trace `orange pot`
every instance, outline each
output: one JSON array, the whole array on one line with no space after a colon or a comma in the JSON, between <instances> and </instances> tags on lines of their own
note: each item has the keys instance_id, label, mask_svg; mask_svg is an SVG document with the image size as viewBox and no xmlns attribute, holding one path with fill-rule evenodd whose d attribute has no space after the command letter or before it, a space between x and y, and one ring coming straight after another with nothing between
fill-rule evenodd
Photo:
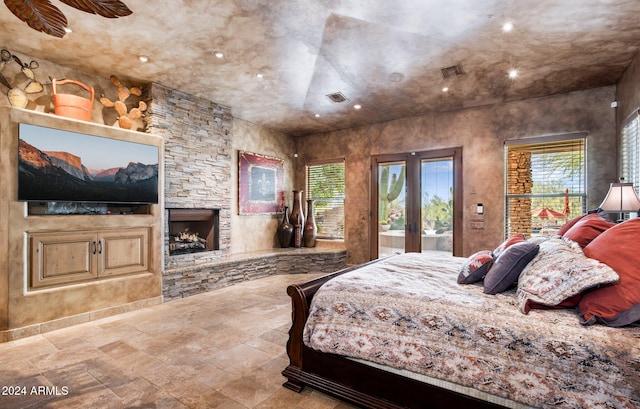
<instances>
[{"instance_id":1,"label":"orange pot","mask_svg":"<svg viewBox=\"0 0 640 409\"><path fill-rule=\"evenodd\" d=\"M92 108L94 96L94 89L80 82L72 80L64 80L56 81L56 79L52 79L52 92L55 114L57 115L88 121L92 120L91 119ZM79 96L71 94L58 94L56 91L56 82L58 85L71 84L79 86L91 94L89 99Z\"/></svg>"}]
</instances>

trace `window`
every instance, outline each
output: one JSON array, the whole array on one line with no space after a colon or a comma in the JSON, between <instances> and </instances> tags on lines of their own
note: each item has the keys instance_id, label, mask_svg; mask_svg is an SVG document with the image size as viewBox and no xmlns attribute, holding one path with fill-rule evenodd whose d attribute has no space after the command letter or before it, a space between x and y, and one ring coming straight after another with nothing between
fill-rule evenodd
<instances>
[{"instance_id":1,"label":"window","mask_svg":"<svg viewBox=\"0 0 640 409\"><path fill-rule=\"evenodd\" d=\"M640 185L640 116L638 111L634 112L623 125L621 140L621 175L626 183L632 183L637 192Z\"/></svg>"},{"instance_id":2,"label":"window","mask_svg":"<svg viewBox=\"0 0 640 409\"><path fill-rule=\"evenodd\" d=\"M527 139L527 144L522 144L523 140L507 141L505 150L506 178L506 232L507 236L523 232L527 237L543 234L553 234L569 218L586 212L586 193L585 172L586 134L573 134L545 138Z\"/></svg>"},{"instance_id":3,"label":"window","mask_svg":"<svg viewBox=\"0 0 640 409\"><path fill-rule=\"evenodd\" d=\"M328 162L307 165L306 170L306 175L307 187L306 185L307 199L314 199L314 215L318 231L318 238L339 239L344 239L344 211L345 189L345 167L344 160Z\"/></svg>"}]
</instances>

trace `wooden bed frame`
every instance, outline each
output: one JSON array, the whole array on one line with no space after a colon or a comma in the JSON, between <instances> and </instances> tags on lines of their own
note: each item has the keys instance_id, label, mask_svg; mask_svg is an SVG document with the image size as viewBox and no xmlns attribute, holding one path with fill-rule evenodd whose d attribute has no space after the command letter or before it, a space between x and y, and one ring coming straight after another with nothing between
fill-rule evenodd
<instances>
[{"instance_id":1,"label":"wooden bed frame","mask_svg":"<svg viewBox=\"0 0 640 409\"><path fill-rule=\"evenodd\" d=\"M298 393L308 386L328 394L365 408L482 408L501 408L502 406L425 383L363 364L338 355L317 351L305 346L303 342L303 330L308 317L311 300L318 289L327 281L337 276L366 265L376 263L379 259L364 264L348 268L299 284L290 285L286 290L292 301L292 323L287 344L287 353L291 362L282 373L289 380L282 385Z\"/></svg>"}]
</instances>

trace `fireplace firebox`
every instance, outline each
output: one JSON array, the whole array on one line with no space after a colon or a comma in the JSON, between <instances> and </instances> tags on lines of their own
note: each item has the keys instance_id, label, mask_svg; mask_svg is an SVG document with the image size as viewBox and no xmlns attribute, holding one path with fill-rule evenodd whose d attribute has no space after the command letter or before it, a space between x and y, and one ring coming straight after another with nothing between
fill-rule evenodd
<instances>
[{"instance_id":1,"label":"fireplace firebox","mask_svg":"<svg viewBox=\"0 0 640 409\"><path fill-rule=\"evenodd\" d=\"M168 210L169 234L169 255L176 255L218 250L219 248L219 209L180 209L174 208Z\"/></svg>"}]
</instances>

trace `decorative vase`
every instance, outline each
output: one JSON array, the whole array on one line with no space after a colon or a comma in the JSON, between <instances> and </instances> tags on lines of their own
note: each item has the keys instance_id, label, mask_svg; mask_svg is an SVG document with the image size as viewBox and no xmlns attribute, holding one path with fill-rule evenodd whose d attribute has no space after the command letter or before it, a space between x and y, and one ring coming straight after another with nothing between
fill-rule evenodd
<instances>
[{"instance_id":1,"label":"decorative vase","mask_svg":"<svg viewBox=\"0 0 640 409\"><path fill-rule=\"evenodd\" d=\"M307 210L306 221L304 227L303 238L305 247L316 247L317 230L317 226L315 221L314 212L314 199L307 199Z\"/></svg>"},{"instance_id":2,"label":"decorative vase","mask_svg":"<svg viewBox=\"0 0 640 409\"><path fill-rule=\"evenodd\" d=\"M293 190L293 203L292 210L290 216L290 221L294 227L294 232L292 236L291 242L291 246L296 248L302 247L303 243L304 214L303 211L301 198L303 190Z\"/></svg>"},{"instance_id":3,"label":"decorative vase","mask_svg":"<svg viewBox=\"0 0 640 409\"><path fill-rule=\"evenodd\" d=\"M294 229L294 226L290 223L289 219L288 208L286 205L284 208L284 213L282 221L278 227L277 234L279 243L282 248L286 248L290 246Z\"/></svg>"}]
</instances>

